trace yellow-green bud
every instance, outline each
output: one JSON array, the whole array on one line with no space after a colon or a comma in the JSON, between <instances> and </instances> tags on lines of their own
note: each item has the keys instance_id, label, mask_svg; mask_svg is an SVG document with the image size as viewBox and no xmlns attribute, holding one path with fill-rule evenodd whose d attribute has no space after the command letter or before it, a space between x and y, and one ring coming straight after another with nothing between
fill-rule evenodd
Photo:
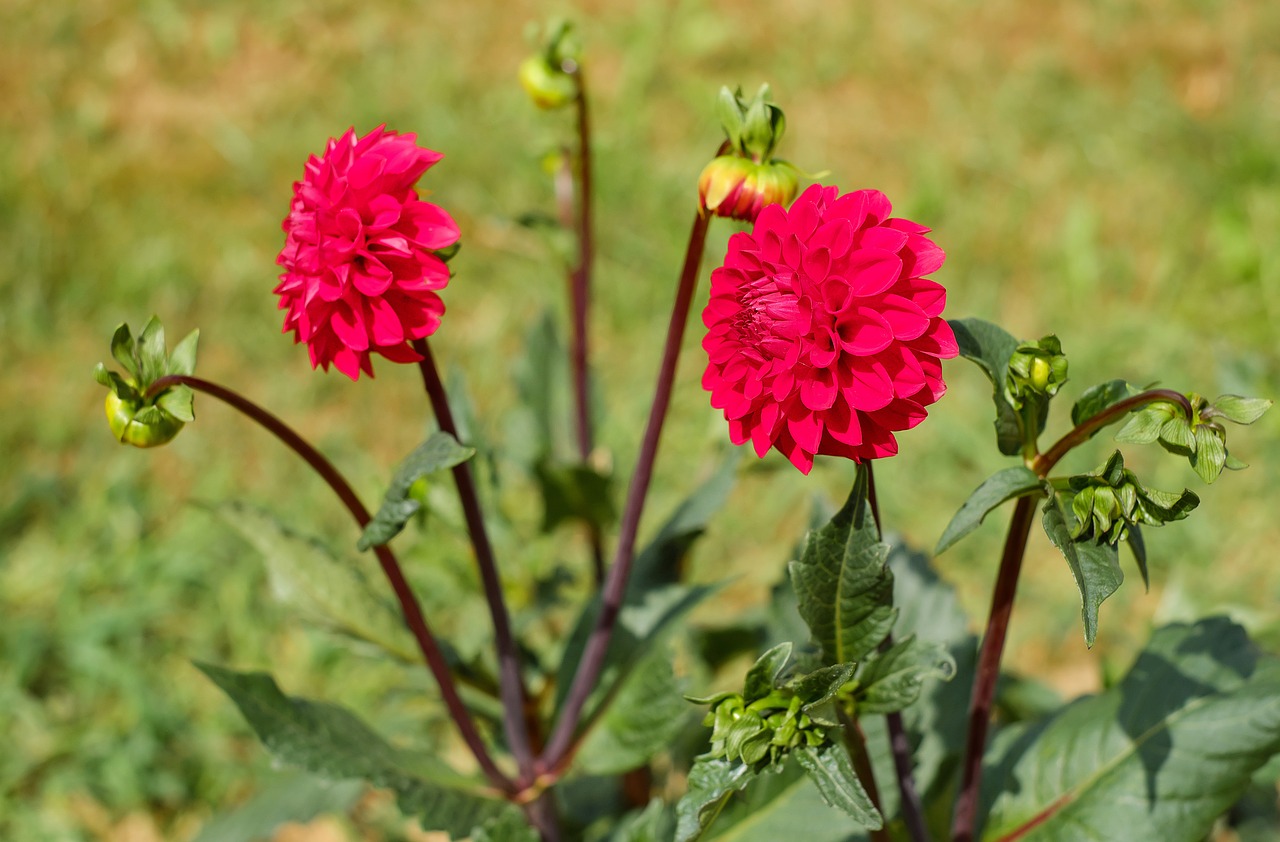
<instances>
[{"instance_id":1,"label":"yellow-green bud","mask_svg":"<svg viewBox=\"0 0 1280 842\"><path fill-rule=\"evenodd\" d=\"M136 402L123 400L113 392L108 392L105 403L105 411L112 433L118 442L141 448L157 447L173 440L185 423L154 406L140 407Z\"/></svg>"},{"instance_id":2,"label":"yellow-green bud","mask_svg":"<svg viewBox=\"0 0 1280 842\"><path fill-rule=\"evenodd\" d=\"M579 90L575 79L558 66L553 66L544 54L528 57L519 67L519 79L522 86L531 99L539 108L548 109L560 108L574 101Z\"/></svg>"}]
</instances>

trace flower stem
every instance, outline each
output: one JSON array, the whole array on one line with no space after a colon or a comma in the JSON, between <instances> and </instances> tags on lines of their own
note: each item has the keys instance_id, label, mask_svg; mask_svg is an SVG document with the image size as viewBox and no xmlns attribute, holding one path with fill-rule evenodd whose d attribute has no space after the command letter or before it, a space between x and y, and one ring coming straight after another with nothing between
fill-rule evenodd
<instances>
[{"instance_id":1,"label":"flower stem","mask_svg":"<svg viewBox=\"0 0 1280 842\"><path fill-rule=\"evenodd\" d=\"M633 558L638 527L651 477L662 429L669 403L682 341L698 276L698 270L706 240L708 220L700 211L693 221L668 331L651 409L621 520L613 562L607 573L602 593L602 605L567 694L565 702L540 762L544 770L559 770L561 762L572 753L577 728L585 703L600 677L608 647L620 611Z\"/></svg>"},{"instance_id":2,"label":"flower stem","mask_svg":"<svg viewBox=\"0 0 1280 842\"><path fill-rule=\"evenodd\" d=\"M893 757L900 795L902 816L912 842L929 842L929 836L925 821L922 800L914 779L910 744L901 713L896 711L886 715L886 719L891 751ZM877 495L872 462L868 460L865 464L867 479L867 497L878 535L883 537L883 529ZM891 632L880 645L879 650L883 652L893 647L893 636Z\"/></svg>"},{"instance_id":3,"label":"flower stem","mask_svg":"<svg viewBox=\"0 0 1280 842\"><path fill-rule=\"evenodd\" d=\"M528 695L524 688L518 651L515 642L491 544L489 540L469 463L463 462L452 469L494 628L499 666L500 695L504 710L504 727L508 742L521 774L521 785L530 785L533 775L533 751L531 745L531 731L526 702ZM419 364L425 389L440 429L456 438L458 434L443 383L426 339L413 340L413 349L423 357Z\"/></svg>"},{"instance_id":4,"label":"flower stem","mask_svg":"<svg viewBox=\"0 0 1280 842\"><path fill-rule=\"evenodd\" d=\"M1043 477L1072 449L1087 440L1100 429L1118 420L1126 414L1149 403L1160 402L1174 403L1182 407L1188 419L1194 419L1195 410L1187 396L1174 390L1155 389L1148 390L1113 404L1068 432L1047 451L1035 458L1030 467Z\"/></svg>"},{"instance_id":5,"label":"flower stem","mask_svg":"<svg viewBox=\"0 0 1280 842\"><path fill-rule=\"evenodd\" d=\"M485 774L493 784L505 793L514 792L512 781L495 765L458 693L447 663L396 557L388 546L374 546L375 555L399 602L404 621L414 636L429 668L439 687L446 706L461 735ZM210 381L192 376L170 375L157 379L146 393L149 398L175 385L181 384L221 400L269 431L310 465L332 489L362 529L371 521L370 515L347 481L328 459L277 417L238 393Z\"/></svg>"},{"instance_id":6,"label":"flower stem","mask_svg":"<svg viewBox=\"0 0 1280 842\"><path fill-rule=\"evenodd\" d=\"M1037 495L1018 498L1011 520L992 598L992 604L978 659L969 711L969 723L963 764L961 789L956 805L952 828L952 842L973 842L982 772L982 762L1003 649L1006 639L1019 575L1034 514Z\"/></svg>"}]
</instances>

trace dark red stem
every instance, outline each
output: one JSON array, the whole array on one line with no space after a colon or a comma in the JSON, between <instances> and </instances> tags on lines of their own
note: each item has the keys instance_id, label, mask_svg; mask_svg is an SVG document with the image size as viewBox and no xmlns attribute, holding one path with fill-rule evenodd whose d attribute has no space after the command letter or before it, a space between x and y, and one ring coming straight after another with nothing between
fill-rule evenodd
<instances>
[{"instance_id":1,"label":"dark red stem","mask_svg":"<svg viewBox=\"0 0 1280 842\"><path fill-rule=\"evenodd\" d=\"M491 544L488 537L473 477L469 463L463 462L452 469L494 629L499 665L499 692L504 710L504 724L506 736L521 773L520 785L527 786L533 782L533 759L526 701L528 695L524 688L518 651L515 642ZM424 386L440 429L457 438L458 433L445 390L429 346L425 339L416 339L412 344L415 351L423 357L419 364Z\"/></svg>"},{"instance_id":2,"label":"dark red stem","mask_svg":"<svg viewBox=\"0 0 1280 842\"><path fill-rule=\"evenodd\" d=\"M613 562L607 573L603 589L601 610L585 647L563 707L539 764L542 770L561 770L561 762L571 755L580 718L587 699L598 681L621 606L634 554L637 532L669 403L682 341L698 276L698 270L705 244L709 219L697 212L692 226L675 301L673 307L653 401L621 520Z\"/></svg>"},{"instance_id":3,"label":"dark red stem","mask_svg":"<svg viewBox=\"0 0 1280 842\"><path fill-rule=\"evenodd\" d=\"M446 706L461 735L487 777L496 787L508 794L514 791L513 783L494 763L458 693L446 660L434 637L394 553L386 546L376 546L373 551L398 600L405 623L413 634L428 666L439 687ZM215 383L192 376L169 375L154 382L145 395L148 399L175 385L181 384L225 402L273 434L311 466L332 489L362 529L371 521L370 515L347 481L330 461L276 416L239 394Z\"/></svg>"}]
</instances>

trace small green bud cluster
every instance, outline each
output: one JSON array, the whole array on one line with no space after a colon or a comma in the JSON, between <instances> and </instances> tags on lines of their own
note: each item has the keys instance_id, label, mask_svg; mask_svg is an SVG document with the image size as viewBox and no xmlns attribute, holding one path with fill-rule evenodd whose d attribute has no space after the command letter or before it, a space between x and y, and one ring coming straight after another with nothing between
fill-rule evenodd
<instances>
[{"instance_id":1,"label":"small green bud cluster","mask_svg":"<svg viewBox=\"0 0 1280 842\"><path fill-rule=\"evenodd\" d=\"M1071 507L1078 523L1072 539L1080 541L1087 540L1114 545L1127 538L1131 528L1140 524L1158 526L1168 522L1185 518L1199 503L1199 497L1188 490L1178 494L1145 488L1133 472L1125 468L1122 454L1117 450L1096 473L1071 477L1068 484L1075 493Z\"/></svg>"},{"instance_id":2,"label":"small green bud cluster","mask_svg":"<svg viewBox=\"0 0 1280 842\"><path fill-rule=\"evenodd\" d=\"M1189 419L1181 406L1170 402L1153 403L1134 415L1116 435L1116 440L1125 443L1158 443L1169 452L1186 457L1196 472L1207 483L1213 483L1224 469L1240 469L1246 467L1244 463L1230 456L1226 446L1226 430L1223 420L1243 425L1253 424L1274 404L1271 400L1224 395L1212 403L1196 393L1187 393L1194 411Z\"/></svg>"},{"instance_id":3,"label":"small green bud cluster","mask_svg":"<svg viewBox=\"0 0 1280 842\"><path fill-rule=\"evenodd\" d=\"M802 709L803 699L784 690L775 690L767 696L748 704L741 694L730 694L721 699L706 716L703 724L713 726L710 755L754 765L766 759L772 764L783 754L803 744L812 747L822 746L827 740L826 734Z\"/></svg>"},{"instance_id":4,"label":"small green bud cluster","mask_svg":"<svg viewBox=\"0 0 1280 842\"><path fill-rule=\"evenodd\" d=\"M194 374L199 331L193 331L176 346L172 354L167 353L164 329L158 318L152 316L135 342L127 323L118 326L111 341L111 355L125 370L127 376L123 376L99 363L95 370L95 379L110 390L105 402L105 411L113 434L120 443L145 448L162 445L173 439L186 423L194 420L192 390L184 385L176 385L152 395L147 395L153 383L165 376Z\"/></svg>"},{"instance_id":5,"label":"small green bud cluster","mask_svg":"<svg viewBox=\"0 0 1280 842\"><path fill-rule=\"evenodd\" d=\"M575 100L579 92L579 83L575 75L581 62L581 45L574 33L572 23L562 21L547 28L552 33L538 52L524 60L519 67L519 81L531 100L541 109L554 109L562 107Z\"/></svg>"},{"instance_id":6,"label":"small green bud cluster","mask_svg":"<svg viewBox=\"0 0 1280 842\"><path fill-rule=\"evenodd\" d=\"M1034 396L1053 397L1067 379L1068 362L1056 335L1047 335L1037 342L1025 342L1018 345L1009 360L1005 391L1008 402L1016 409L1022 409L1026 400Z\"/></svg>"}]
</instances>

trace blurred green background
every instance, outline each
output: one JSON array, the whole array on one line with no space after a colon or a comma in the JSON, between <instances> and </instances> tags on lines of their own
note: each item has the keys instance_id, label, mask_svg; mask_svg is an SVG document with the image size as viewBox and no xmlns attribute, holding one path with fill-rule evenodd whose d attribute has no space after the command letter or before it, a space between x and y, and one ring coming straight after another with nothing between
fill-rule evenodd
<instances>
[{"instance_id":1,"label":"blurred green background","mask_svg":"<svg viewBox=\"0 0 1280 842\"><path fill-rule=\"evenodd\" d=\"M273 671L290 692L339 700L374 717L385 732L414 740L431 691L425 678L354 654L308 630L271 596L259 557L196 502L244 499L348 548L355 537L333 499L294 457L221 405L198 400L199 421L168 448L142 453L113 444L91 374L116 324L160 314L174 341L195 326L202 330L200 373L257 398L321 445L373 503L396 461L420 440L428 420L416 369L378 362L376 381L311 373L304 351L282 335L272 290L291 182L331 135L386 123L447 154L422 185L458 217L464 238L435 350L445 364L463 370L490 438L513 433L502 414L515 400L509 376L535 312L563 306L564 277L552 243L517 219L555 210L542 156L569 137L568 115L535 112L514 81L528 23L567 13L580 23L597 133L599 252L594 339L605 418L600 437L625 479L640 433L701 168L721 140L712 105L719 86L771 84L790 121L781 154L843 188L878 187L947 249L948 315L985 317L1026 338L1056 331L1072 360L1068 401L1087 385L1115 377L1207 393L1280 393L1280 3L1193 0L1040 3L956 0L851 5L683 0L645 4L505 2L421 3L338 0L8 2L0 4L0 346L7 361L0 422L0 625L0 839L184 840L274 774L231 706L188 662L192 658ZM1189 522L1148 534L1153 588L1145 594L1137 577L1104 607L1098 646L1085 650L1071 574L1042 538L1034 538L1010 642L1010 664L1073 694L1122 669L1153 623L1227 610L1273 647L1280 645L1274 478L1280 459L1280 413L1231 432L1232 452L1256 466L1206 491L1185 463L1138 451L1130 460L1156 487L1201 491L1204 502ZM888 526L927 548L971 489L1004 463L992 447L989 386L970 365L949 364L950 394L876 471ZM724 600L697 618L714 626L766 599L818 493L838 497L852 477L850 465L822 462L807 480L775 456L751 467L691 564L697 579L735 578ZM691 327L646 523L651 526L715 464L727 436L698 385L702 364L696 320ZM938 560L976 620L983 616L1002 531L995 522ZM429 609L442 610L471 572L456 540L438 558L417 544L414 571ZM467 609L444 621L451 636L482 638L484 613ZM1105 435L1069 467L1088 471L1107 455ZM717 260L732 226L717 223L707 256ZM559 554L554 537L528 544L546 559ZM560 532L569 564L581 565L581 548ZM512 519L534 530L537 516L516 505ZM1066 429L1061 406L1048 436Z\"/></svg>"}]
</instances>

